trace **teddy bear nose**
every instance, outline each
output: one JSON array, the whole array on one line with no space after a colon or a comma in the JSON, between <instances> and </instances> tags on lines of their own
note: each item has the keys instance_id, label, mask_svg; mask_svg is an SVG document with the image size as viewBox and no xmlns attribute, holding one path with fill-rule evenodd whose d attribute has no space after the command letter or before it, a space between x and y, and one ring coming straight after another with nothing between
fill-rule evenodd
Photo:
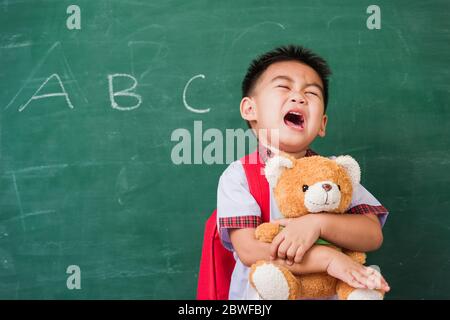
<instances>
[{"instance_id":1,"label":"teddy bear nose","mask_svg":"<svg viewBox=\"0 0 450 320\"><path fill-rule=\"evenodd\" d=\"M333 188L332 187L330 184L322 184L322 188L326 191L328 192L329 191Z\"/></svg>"}]
</instances>

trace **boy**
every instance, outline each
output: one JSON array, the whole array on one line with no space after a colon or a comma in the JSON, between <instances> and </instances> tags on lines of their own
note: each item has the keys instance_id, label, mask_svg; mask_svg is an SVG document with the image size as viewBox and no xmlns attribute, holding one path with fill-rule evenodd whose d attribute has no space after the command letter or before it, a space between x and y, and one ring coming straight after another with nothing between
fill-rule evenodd
<instances>
[{"instance_id":1,"label":"boy","mask_svg":"<svg viewBox=\"0 0 450 320\"><path fill-rule=\"evenodd\" d=\"M319 237L346 249L365 252L378 249L383 242L382 228L388 212L361 184L354 191L351 205L347 214L338 215L328 214L314 214L295 219L282 219L271 193L270 198L270 219L277 220L285 227L270 245L256 240L254 235L255 229L262 221L260 208L250 193L244 170L239 160L230 164L220 177L218 188L217 223L222 242L226 248L233 251L236 262L230 283L229 299L258 299L259 297L248 281L249 267L258 260L270 260L283 265L295 274L325 272L357 288L380 289L389 292L389 287L384 279L379 275L378 281L373 282L373 270L358 264L345 255L325 246L312 246ZM263 162L281 150L297 158L316 154L308 147L317 136L324 137L327 123L326 107L328 100L328 78L331 73L327 64L323 59L305 48L291 45L277 48L259 57L250 65L242 85L243 95L240 106L241 115L257 135L259 155ZM269 135L259 133L264 131L269 132Z\"/></svg>"}]
</instances>

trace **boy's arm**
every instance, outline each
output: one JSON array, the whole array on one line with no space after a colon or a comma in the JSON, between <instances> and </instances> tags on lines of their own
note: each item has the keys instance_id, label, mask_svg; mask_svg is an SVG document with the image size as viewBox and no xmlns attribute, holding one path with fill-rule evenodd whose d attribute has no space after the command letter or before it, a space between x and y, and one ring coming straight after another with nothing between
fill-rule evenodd
<instances>
[{"instance_id":1,"label":"boy's arm","mask_svg":"<svg viewBox=\"0 0 450 320\"><path fill-rule=\"evenodd\" d=\"M381 230L381 226L376 216L372 214L368 215L358 214L338 214L325 213L321 214L309 214L300 218L284 219L277 220L277 222L284 226L283 230L274 238L270 246L270 256L286 259L289 264L297 263L301 262L308 250L312 247L319 237L324 239L338 246L354 251L361 251L366 252L375 250L381 246L383 240L383 236Z\"/></svg>"},{"instance_id":2,"label":"boy's arm","mask_svg":"<svg viewBox=\"0 0 450 320\"><path fill-rule=\"evenodd\" d=\"M340 247L355 251L360 251L367 252L376 250L381 247L383 240L383 235L380 223L377 216L373 214L315 214L315 218L319 220L320 232L321 237Z\"/></svg>"},{"instance_id":3,"label":"boy's arm","mask_svg":"<svg viewBox=\"0 0 450 320\"><path fill-rule=\"evenodd\" d=\"M356 288L380 288L389 292L389 286L381 275L378 273L379 283L373 283L373 270L367 268L356 262L346 255L327 246L319 245L315 245L305 254L301 262L288 265L285 260L279 258L271 261L276 264L281 265L296 275L325 272L343 281ZM259 260L269 260L270 244L259 241L254 237L255 228L243 228L241 229L230 229L230 238L234 248L238 255L241 262L248 267Z\"/></svg>"},{"instance_id":4,"label":"boy's arm","mask_svg":"<svg viewBox=\"0 0 450 320\"><path fill-rule=\"evenodd\" d=\"M255 228L243 228L241 229L230 229L229 232L232 245L242 263L248 267L260 260L270 261L270 243L266 243L258 240L255 237ZM306 273L326 272L329 263L332 256L331 252L336 251L325 246L313 246L304 257L301 263L295 264L291 266L286 265L282 259L271 260L274 262L282 264L295 274Z\"/></svg>"},{"instance_id":5,"label":"boy's arm","mask_svg":"<svg viewBox=\"0 0 450 320\"><path fill-rule=\"evenodd\" d=\"M360 184L354 190L352 197L352 202L347 214L318 214L317 216L321 230L321 236L326 239L335 244L350 250L366 252L376 250L383 244L383 238L382 227L386 219L388 212L386 208L367 190Z\"/></svg>"},{"instance_id":6,"label":"boy's arm","mask_svg":"<svg viewBox=\"0 0 450 320\"><path fill-rule=\"evenodd\" d=\"M291 262L300 262L303 256L319 237L321 237L339 246L350 250L367 252L375 250L379 248L383 241L382 227L386 220L388 213L387 209L371 194L362 186L362 185L358 185L353 194L353 199L347 214L336 214L326 213L310 214L300 218L294 219L283 219L279 220L280 224L287 226L273 239L271 247L271 254L287 260Z\"/></svg>"}]
</instances>

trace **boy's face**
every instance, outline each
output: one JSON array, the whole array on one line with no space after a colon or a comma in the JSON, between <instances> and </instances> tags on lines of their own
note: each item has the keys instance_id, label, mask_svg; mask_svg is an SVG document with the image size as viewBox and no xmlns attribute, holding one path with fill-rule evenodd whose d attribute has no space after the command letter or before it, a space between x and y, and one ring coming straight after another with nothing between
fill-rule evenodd
<instances>
[{"instance_id":1,"label":"boy's face","mask_svg":"<svg viewBox=\"0 0 450 320\"><path fill-rule=\"evenodd\" d=\"M257 131L258 137L264 144L274 146L285 152L295 153L306 149L317 135L324 137L327 117L324 113L324 107L323 84L318 74L310 67L295 61L285 61L275 63L269 66L258 79L251 95L242 99L241 104L241 114L244 119L250 121L253 128ZM261 129L268 129L269 137L259 134Z\"/></svg>"}]
</instances>

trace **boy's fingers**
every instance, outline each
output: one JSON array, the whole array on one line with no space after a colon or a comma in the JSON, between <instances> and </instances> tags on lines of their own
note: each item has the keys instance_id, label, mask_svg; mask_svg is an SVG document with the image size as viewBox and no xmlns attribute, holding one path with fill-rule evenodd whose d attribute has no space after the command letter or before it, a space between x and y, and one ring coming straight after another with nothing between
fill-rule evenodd
<instances>
[{"instance_id":1,"label":"boy's fingers","mask_svg":"<svg viewBox=\"0 0 450 320\"><path fill-rule=\"evenodd\" d=\"M305 253L304 246L299 246L296 252L294 261L296 262L294 263L300 263L302 260Z\"/></svg>"},{"instance_id":2,"label":"boy's fingers","mask_svg":"<svg viewBox=\"0 0 450 320\"><path fill-rule=\"evenodd\" d=\"M374 272L370 275L368 277L368 285L369 289L382 289L383 285L382 284L382 277L380 273L378 271L374 270Z\"/></svg>"},{"instance_id":3,"label":"boy's fingers","mask_svg":"<svg viewBox=\"0 0 450 320\"><path fill-rule=\"evenodd\" d=\"M355 288L359 288L363 289L366 288L363 284L358 281L351 273L347 273L349 274L346 274L346 280L342 280L351 286Z\"/></svg>"},{"instance_id":4,"label":"boy's fingers","mask_svg":"<svg viewBox=\"0 0 450 320\"><path fill-rule=\"evenodd\" d=\"M386 280L382 277L381 279L383 288L382 289L387 292L390 291L390 288Z\"/></svg>"},{"instance_id":5,"label":"boy's fingers","mask_svg":"<svg viewBox=\"0 0 450 320\"><path fill-rule=\"evenodd\" d=\"M390 287L388 285L384 284L382 284L382 286L383 287L379 288L385 292L389 292L390 291Z\"/></svg>"},{"instance_id":6,"label":"boy's fingers","mask_svg":"<svg viewBox=\"0 0 450 320\"><path fill-rule=\"evenodd\" d=\"M380 289L386 292L390 291L390 288L386 280L385 279L378 270L374 269L375 271L375 275L377 275L379 279L379 288L376 289Z\"/></svg>"},{"instance_id":7,"label":"boy's fingers","mask_svg":"<svg viewBox=\"0 0 450 320\"><path fill-rule=\"evenodd\" d=\"M390 291L390 287L385 280L378 271L373 269L369 270L371 268L365 268L361 270L352 270L350 274L354 277L355 281L359 282L363 287L371 290L380 289L386 292Z\"/></svg>"},{"instance_id":8,"label":"boy's fingers","mask_svg":"<svg viewBox=\"0 0 450 320\"><path fill-rule=\"evenodd\" d=\"M276 259L279 245L283 242L284 238L284 234L280 233L273 239L270 249L270 256L272 259Z\"/></svg>"},{"instance_id":9,"label":"boy's fingers","mask_svg":"<svg viewBox=\"0 0 450 320\"><path fill-rule=\"evenodd\" d=\"M291 245L288 249L286 253L287 259L289 265L292 265L296 256L297 249L298 247L294 245Z\"/></svg>"},{"instance_id":10,"label":"boy's fingers","mask_svg":"<svg viewBox=\"0 0 450 320\"><path fill-rule=\"evenodd\" d=\"M351 270L351 274L355 279L357 281L365 288L367 288L367 284L368 280L367 276L360 272L355 270Z\"/></svg>"},{"instance_id":11,"label":"boy's fingers","mask_svg":"<svg viewBox=\"0 0 450 320\"><path fill-rule=\"evenodd\" d=\"M363 287L373 290L378 289L376 290L380 289L386 292L390 291L390 287L389 286L385 280L377 270L374 270L374 272L369 271L368 273L365 269L362 273L361 273L357 271L353 270L352 273L357 280L365 286ZM369 273L370 275L367 274Z\"/></svg>"},{"instance_id":12,"label":"boy's fingers","mask_svg":"<svg viewBox=\"0 0 450 320\"><path fill-rule=\"evenodd\" d=\"M293 264L293 262L289 260L285 259L287 260L283 260L286 262L284 263L290 266L294 265Z\"/></svg>"},{"instance_id":13,"label":"boy's fingers","mask_svg":"<svg viewBox=\"0 0 450 320\"><path fill-rule=\"evenodd\" d=\"M377 289L381 289L381 282L377 282L370 279L368 279L367 284L367 288L372 290Z\"/></svg>"},{"instance_id":14,"label":"boy's fingers","mask_svg":"<svg viewBox=\"0 0 450 320\"><path fill-rule=\"evenodd\" d=\"M278 248L278 252L277 253L279 258L284 259L286 259L286 253L289 248L291 244L286 242L287 241L283 241L279 246Z\"/></svg>"},{"instance_id":15,"label":"boy's fingers","mask_svg":"<svg viewBox=\"0 0 450 320\"><path fill-rule=\"evenodd\" d=\"M370 275L368 276L375 274L381 274L378 272L379 271L375 269L370 267L364 267L364 270L365 274Z\"/></svg>"},{"instance_id":16,"label":"boy's fingers","mask_svg":"<svg viewBox=\"0 0 450 320\"><path fill-rule=\"evenodd\" d=\"M387 283L379 271L370 267L367 267L366 270L366 274L368 274L370 281L371 279L374 283L375 282L376 289L380 289L388 287Z\"/></svg>"}]
</instances>

